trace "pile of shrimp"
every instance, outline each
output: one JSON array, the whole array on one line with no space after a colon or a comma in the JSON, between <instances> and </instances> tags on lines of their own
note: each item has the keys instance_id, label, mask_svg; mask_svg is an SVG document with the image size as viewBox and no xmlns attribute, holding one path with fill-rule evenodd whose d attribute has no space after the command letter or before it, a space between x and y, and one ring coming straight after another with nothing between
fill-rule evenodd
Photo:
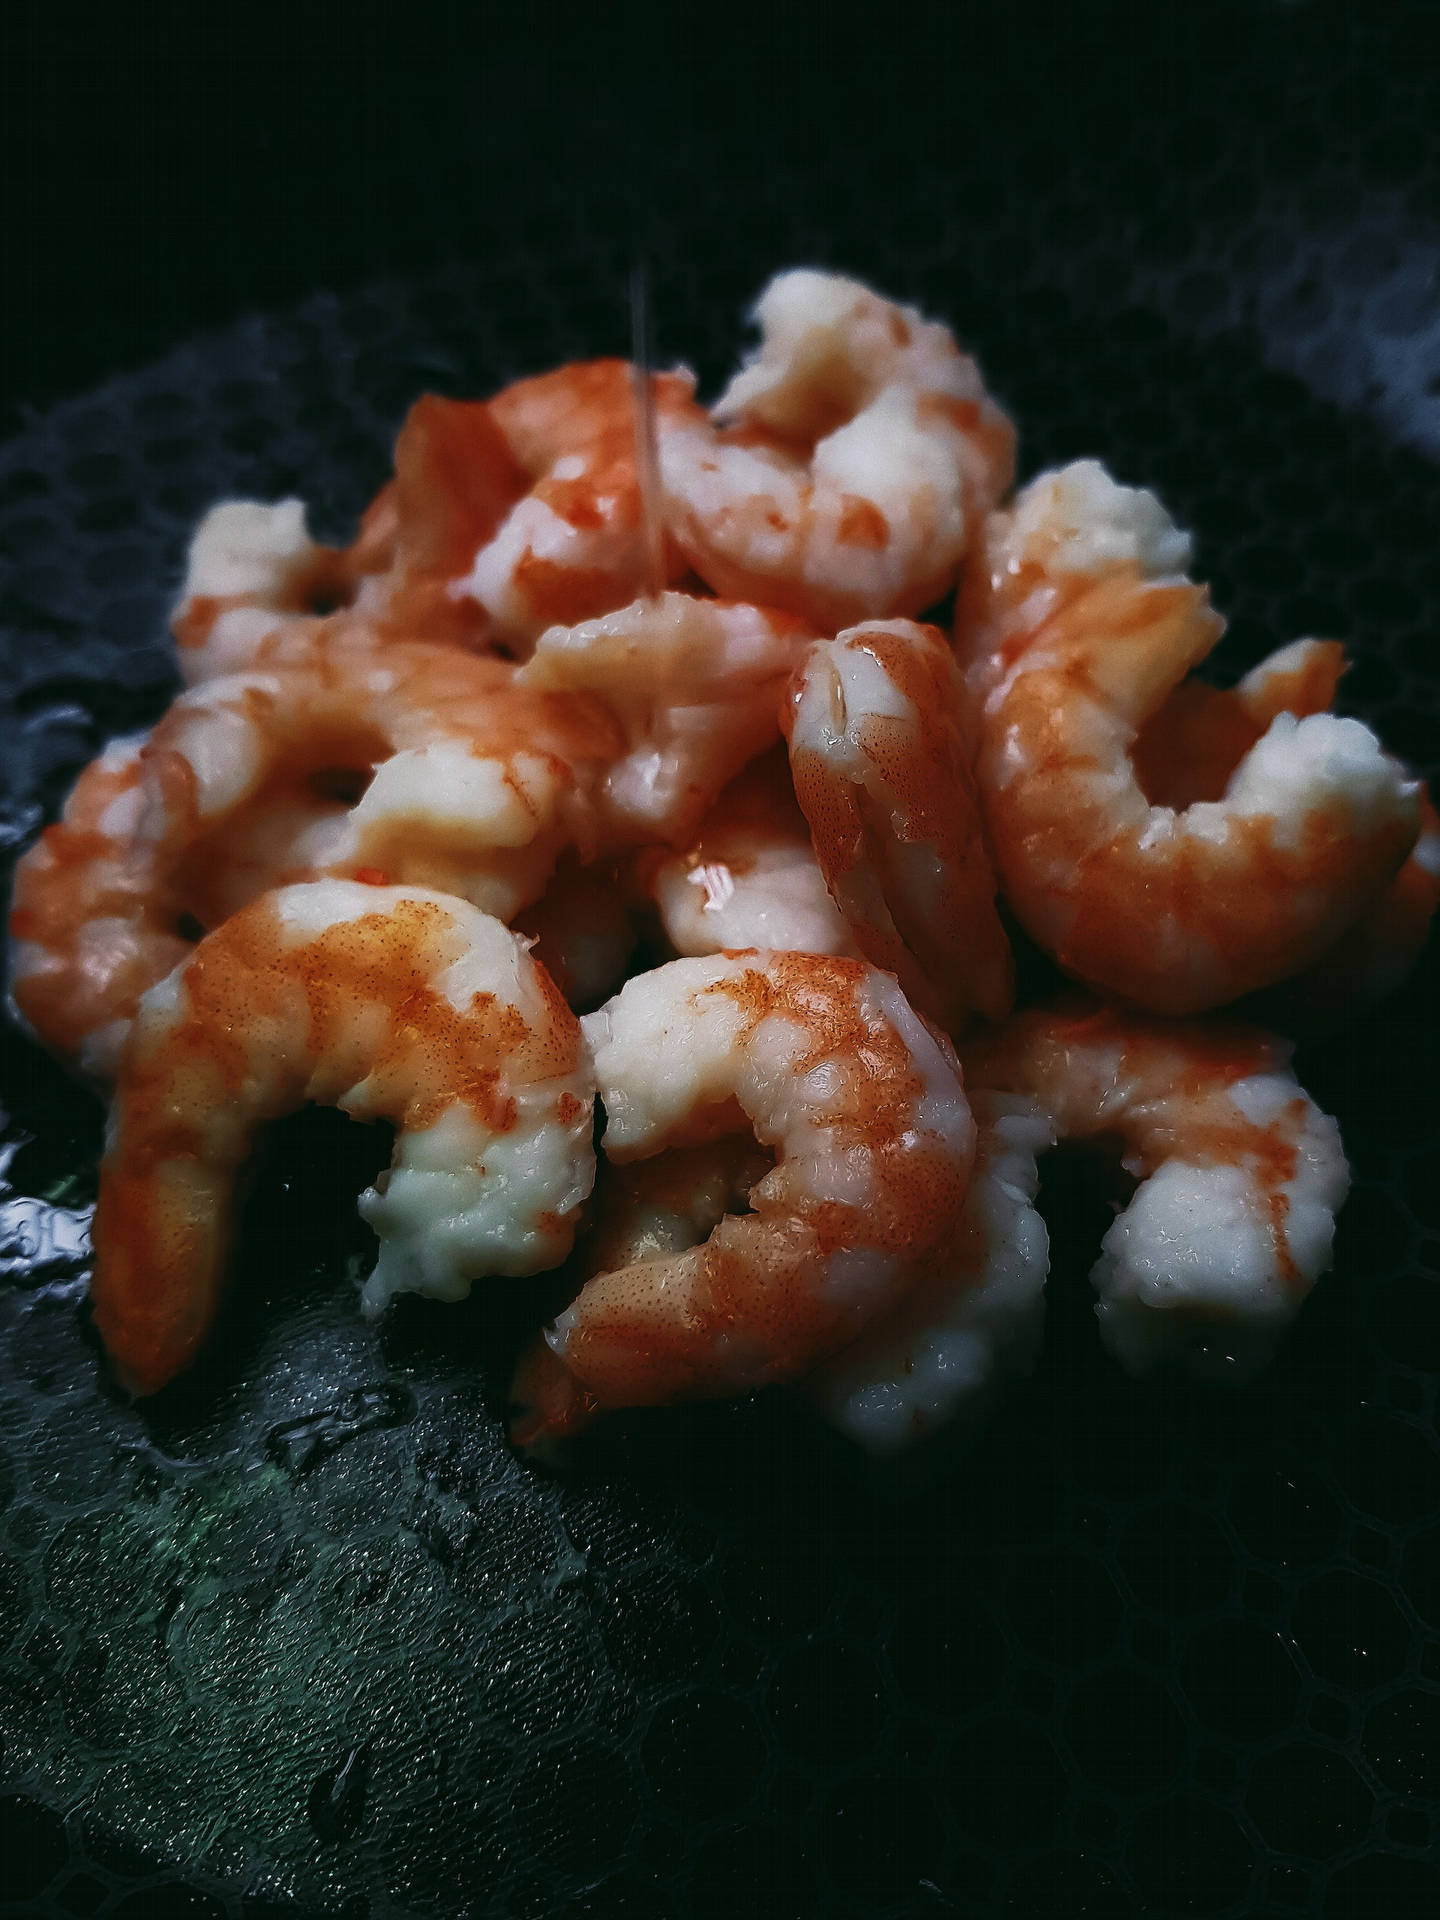
<instances>
[{"instance_id":1,"label":"pile of shrimp","mask_svg":"<svg viewBox=\"0 0 1440 1920\"><path fill-rule=\"evenodd\" d=\"M1268 1002L1332 1023L1400 985L1422 949L1440 890L1440 825L1424 791L1360 721L1331 711L1346 660L1335 641L1289 642L1227 690L1195 675L1223 629L1165 507L1086 459L1015 486L1016 430L946 326L836 274L782 272L753 310L760 341L713 407L699 405L692 376L600 360L517 381L485 402L422 396L400 428L392 475L343 549L315 542L301 501L220 503L199 522L173 624L183 693L147 733L110 743L18 869L10 923L12 1004L39 1039L113 1102L94 1230L93 1315L117 1380L137 1395L162 1390L214 1340L245 1163L263 1126L312 1101L395 1125L394 1163L359 1203L381 1244L360 1305L374 1316L401 1290L446 1299L563 1267L571 1303L522 1350L507 1397L514 1443L544 1455L611 1411L785 1386L863 1449L888 1456L970 1418L1041 1349L1049 1246L1036 1198L1042 1155L1067 1138L1109 1150L1131 1185L1092 1269L1100 1343L1124 1368L1247 1380L1264 1364L1328 1261L1349 1175L1337 1127L1295 1080L1289 1042L1253 1023ZM1056 991L1017 1008L1015 947L1049 956Z\"/></svg>"}]
</instances>

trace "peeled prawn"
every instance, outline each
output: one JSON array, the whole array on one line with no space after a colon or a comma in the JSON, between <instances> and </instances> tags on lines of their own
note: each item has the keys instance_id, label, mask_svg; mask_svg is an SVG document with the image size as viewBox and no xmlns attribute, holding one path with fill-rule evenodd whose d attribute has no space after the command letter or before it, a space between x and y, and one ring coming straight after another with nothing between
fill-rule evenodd
<instances>
[{"instance_id":1,"label":"peeled prawn","mask_svg":"<svg viewBox=\"0 0 1440 1920\"><path fill-rule=\"evenodd\" d=\"M577 1245L574 1266L583 1281L641 1262L685 1253L704 1242L728 1214L744 1212L753 1189L773 1168L776 1156L745 1135L731 1135L694 1146L671 1148L645 1160L619 1163L606 1159L600 1165L586 1230Z\"/></svg>"},{"instance_id":2,"label":"peeled prawn","mask_svg":"<svg viewBox=\"0 0 1440 1920\"><path fill-rule=\"evenodd\" d=\"M549 696L514 686L511 666L438 646L398 643L382 650L311 650L304 665L207 681L181 696L123 767L124 791L97 814L106 779L85 777L67 814L19 864L11 925L18 942L13 989L17 1003L45 1042L102 1078L112 1072L139 994L184 956L183 925L211 926L264 887L333 873L441 887L507 919L541 894L560 850L591 836L588 793L620 746L605 707L583 696ZM323 783L349 779L361 784L376 769L360 797L338 806L323 798Z\"/></svg>"},{"instance_id":3,"label":"peeled prawn","mask_svg":"<svg viewBox=\"0 0 1440 1920\"><path fill-rule=\"evenodd\" d=\"M796 794L810 826L820 866L862 952L875 964L894 972L914 1004L954 1033L976 1012L995 1019L1007 1011L1014 991L1010 947L996 910L994 874L985 845L973 775L973 728L961 679L948 645L937 629L907 621L870 622L810 648L796 676L786 725Z\"/></svg>"},{"instance_id":4,"label":"peeled prawn","mask_svg":"<svg viewBox=\"0 0 1440 1920\"><path fill-rule=\"evenodd\" d=\"M171 621L182 675L190 684L260 664L278 646L301 647L319 633L343 629L363 643L373 643L374 634L353 619L326 619L318 609L352 599L355 583L344 552L315 543L308 533L305 503L291 497L273 504L236 500L219 503L204 516L191 540L185 582Z\"/></svg>"},{"instance_id":5,"label":"peeled prawn","mask_svg":"<svg viewBox=\"0 0 1440 1920\"><path fill-rule=\"evenodd\" d=\"M1301 1013L1323 1023L1388 997L1405 983L1426 948L1440 903L1440 817L1423 786L1420 795L1421 830L1411 853L1382 898L1286 990L1297 999Z\"/></svg>"},{"instance_id":6,"label":"peeled prawn","mask_svg":"<svg viewBox=\"0 0 1440 1920\"><path fill-rule=\"evenodd\" d=\"M862 619L915 614L939 599L953 583L976 521L1006 493L1014 473L1013 426L987 394L978 369L946 328L841 276L798 269L774 278L754 309L762 344L713 409L713 422L679 413L661 419L659 441L667 523L679 548L706 583L719 593L792 609L829 631Z\"/></svg>"},{"instance_id":7,"label":"peeled prawn","mask_svg":"<svg viewBox=\"0 0 1440 1920\"><path fill-rule=\"evenodd\" d=\"M603 702L623 736L623 747L610 761L597 797L606 835L619 847L649 842L684 843L722 789L748 762L779 740L781 699L789 677L812 635L801 621L770 609L670 592L634 603L595 620L547 630L515 677L517 686L538 693Z\"/></svg>"},{"instance_id":8,"label":"peeled prawn","mask_svg":"<svg viewBox=\"0 0 1440 1920\"><path fill-rule=\"evenodd\" d=\"M91 1289L96 1324L118 1376L136 1393L154 1393L192 1361L218 1310L239 1175L259 1127L309 1102L337 1106L358 1120L389 1119L398 1131L392 1168L359 1203L382 1243L361 1304L374 1315L397 1290L461 1299L478 1276L533 1274L564 1259L594 1173L591 1133L594 1082L577 1023L521 938L464 902L426 891L330 880L279 890L251 904L214 933L143 999L117 1089L94 1226L96 1259Z\"/></svg>"},{"instance_id":9,"label":"peeled prawn","mask_svg":"<svg viewBox=\"0 0 1440 1920\"><path fill-rule=\"evenodd\" d=\"M1142 1374L1176 1361L1195 1374L1243 1381L1261 1368L1332 1254L1335 1216L1348 1190L1349 1174L1336 1123L1319 1110L1288 1069L1289 1046L1258 1029L1219 1023L1175 1023L1083 1002L1022 1012L964 1050L966 1081L974 1091L1023 1097L1048 1118L1057 1139L1118 1139L1125 1168L1140 1184L1108 1231L1093 1273L1102 1341L1127 1369Z\"/></svg>"},{"instance_id":10,"label":"peeled prawn","mask_svg":"<svg viewBox=\"0 0 1440 1920\"><path fill-rule=\"evenodd\" d=\"M1361 722L1323 712L1276 714L1236 766L1221 797L1175 809L1150 803L1132 759L1137 736L1222 630L1202 590L1182 576L1189 545L1151 496L1120 487L1093 461L1041 476L987 526L984 549L958 611L958 636L983 703L978 774L990 842L1006 898L1033 937L1080 979L1161 1012L1203 1011L1297 972L1319 957L1382 896L1416 842L1417 788Z\"/></svg>"},{"instance_id":11,"label":"peeled prawn","mask_svg":"<svg viewBox=\"0 0 1440 1920\"><path fill-rule=\"evenodd\" d=\"M1346 662L1340 643L1305 639L1281 648L1248 672L1233 688L1221 689L1195 678L1182 679L1138 733L1131 753L1138 779L1150 804L1182 811L1197 802L1219 802L1241 761L1263 737L1277 717L1286 714L1299 718L1330 711Z\"/></svg>"},{"instance_id":12,"label":"peeled prawn","mask_svg":"<svg viewBox=\"0 0 1440 1920\"><path fill-rule=\"evenodd\" d=\"M808 825L796 801L783 749L754 761L723 790L684 853L641 856L643 884L656 903L665 936L678 955L693 956L753 946L860 958L852 935L831 894L816 856Z\"/></svg>"},{"instance_id":13,"label":"peeled prawn","mask_svg":"<svg viewBox=\"0 0 1440 1920\"><path fill-rule=\"evenodd\" d=\"M527 1446L571 1434L602 1409L726 1395L803 1374L886 1311L955 1228L969 1180L975 1133L954 1053L914 1013L891 978L857 961L792 953L750 952L676 961L631 980L617 997L583 1022L607 1116L604 1150L618 1164L750 1132L777 1162L749 1193L749 1214L724 1216L703 1244L598 1274L521 1360L512 1391L515 1442Z\"/></svg>"},{"instance_id":14,"label":"peeled prawn","mask_svg":"<svg viewBox=\"0 0 1440 1920\"><path fill-rule=\"evenodd\" d=\"M476 442L472 459L504 462L508 508L495 524L476 524L468 569L454 585L453 596L482 606L496 635L523 654L551 624L587 621L632 601L637 593L679 580L685 564L667 545L662 555L666 580L651 580L636 459L636 409L630 366L615 358L570 365L512 385L463 417ZM703 423L689 374L651 375L657 419L663 424Z\"/></svg>"},{"instance_id":15,"label":"peeled prawn","mask_svg":"<svg viewBox=\"0 0 1440 1920\"><path fill-rule=\"evenodd\" d=\"M803 1385L806 1396L820 1414L869 1453L893 1455L987 1409L1001 1385L1033 1367L1042 1346L1049 1243L1046 1225L1034 1204L1039 1182L1037 1156L1054 1144L1053 1121L1036 1100L1025 1095L996 1093L966 1084L978 1130L974 1171L956 1233L892 1313L821 1365Z\"/></svg>"},{"instance_id":16,"label":"peeled prawn","mask_svg":"<svg viewBox=\"0 0 1440 1920\"><path fill-rule=\"evenodd\" d=\"M191 944L177 928L178 907L161 895L152 863L134 855L144 807L142 753L148 736L143 734L113 741L80 776L58 823L51 826L16 865L10 917L10 995L18 1012L42 1042L92 1078L111 1079L139 996L185 957Z\"/></svg>"},{"instance_id":17,"label":"peeled prawn","mask_svg":"<svg viewBox=\"0 0 1440 1920\"><path fill-rule=\"evenodd\" d=\"M1340 644L1306 639L1285 647L1245 675L1234 688L1223 691L1196 680L1182 681L1140 734L1133 752L1137 773L1150 802L1176 808L1221 799L1240 762L1278 714L1304 715L1329 711L1347 662ZM1423 784L1417 793L1421 833L1386 892L1313 963L1284 984L1286 1019L1331 1021L1385 997L1402 985L1425 946L1440 898L1440 821Z\"/></svg>"}]
</instances>

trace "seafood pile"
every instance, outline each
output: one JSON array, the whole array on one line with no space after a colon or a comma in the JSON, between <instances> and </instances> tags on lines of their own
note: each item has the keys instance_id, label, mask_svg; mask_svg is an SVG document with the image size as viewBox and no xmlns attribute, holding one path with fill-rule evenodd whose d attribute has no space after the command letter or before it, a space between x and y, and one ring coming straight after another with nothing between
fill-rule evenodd
<instances>
[{"instance_id":1,"label":"seafood pile","mask_svg":"<svg viewBox=\"0 0 1440 1920\"><path fill-rule=\"evenodd\" d=\"M1016 431L947 327L841 276L799 269L776 277L754 309L760 344L710 409L690 377L601 360L518 381L484 403L422 396L400 428L393 473L344 549L314 542L301 501L220 503L197 528L173 625L184 692L147 733L110 744L18 867L10 925L12 1002L44 1045L113 1100L94 1228L93 1317L119 1381L150 1395L186 1369L215 1329L244 1168L263 1125L309 1102L394 1125L394 1161L359 1204L380 1245L360 1305L375 1316L398 1291L458 1300L477 1282L566 1271L572 1303L522 1351L509 1394L515 1444L552 1450L609 1410L787 1387L866 1450L893 1454L973 1413L1038 1353L1050 1248L1036 1202L1039 1157L1062 1139L1110 1146L1134 1186L1093 1267L1101 1341L1125 1368L1247 1380L1264 1364L1328 1261L1349 1175L1337 1128L1295 1080L1288 1043L1243 1016L1265 994L1332 1020L1396 988L1421 952L1440 891L1440 824L1423 789L1360 721L1331 711L1346 660L1334 641L1294 641L1225 690L1195 676L1224 627L1189 568L1191 543L1156 499L1083 460L1015 487ZM1017 1008L1012 941L1036 945L1070 983L1053 999Z\"/></svg>"}]
</instances>

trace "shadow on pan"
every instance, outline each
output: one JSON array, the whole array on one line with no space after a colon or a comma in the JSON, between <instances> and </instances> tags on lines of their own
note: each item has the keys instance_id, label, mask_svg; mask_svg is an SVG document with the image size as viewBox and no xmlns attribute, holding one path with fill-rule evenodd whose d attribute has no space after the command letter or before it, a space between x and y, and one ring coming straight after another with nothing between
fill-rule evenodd
<instances>
[{"instance_id":1,"label":"shadow on pan","mask_svg":"<svg viewBox=\"0 0 1440 1920\"><path fill-rule=\"evenodd\" d=\"M1357 1175L1336 1262L1272 1375L1244 1395L1134 1387L1098 1352L1083 1277L1106 1218L1104 1201L1057 1161L1045 1197L1058 1257L1042 1367L936 1484L887 1500L780 1401L621 1420L575 1479L537 1475L508 1455L497 1415L509 1344L550 1302L518 1288L450 1310L408 1303L375 1331L353 1311L368 1244L350 1205L384 1148L328 1114L279 1127L256 1179L225 1336L198 1375L140 1411L109 1389L83 1315L85 1231L101 1117L22 1037L6 1034L0 1249L0 1893L22 1910L82 1915L832 1915L1431 1914L1440 1909L1440 1538L1435 1386L1440 1364L1440 1164L1433 966L1381 1015L1301 1059L1302 1077L1341 1121ZM1423 89L1378 28L1293 22L1275 14L1231 76L1233 130L1204 88L1173 87L1056 174L996 139L981 153L807 152L782 144L708 182L687 148L650 206L658 343L716 379L735 353L739 307L774 267L807 257L849 267L953 320L1020 422L1025 469L1088 452L1162 493L1199 536L1201 569L1234 619L1220 665L1234 671L1301 631L1344 635L1358 656L1344 699L1427 772L1437 755L1439 256L1424 204L1438 159ZM526 223L497 218L469 254L227 327L33 419L0 455L5 721L0 837L23 846L101 740L158 712L171 687L162 622L190 523L219 495L303 493L337 536L381 477L398 415L418 388L481 393L518 371L625 345L623 289L636 230L565 219L566 180L534 186ZM1143 167L1151 140L1175 163L1161 178Z\"/></svg>"}]
</instances>

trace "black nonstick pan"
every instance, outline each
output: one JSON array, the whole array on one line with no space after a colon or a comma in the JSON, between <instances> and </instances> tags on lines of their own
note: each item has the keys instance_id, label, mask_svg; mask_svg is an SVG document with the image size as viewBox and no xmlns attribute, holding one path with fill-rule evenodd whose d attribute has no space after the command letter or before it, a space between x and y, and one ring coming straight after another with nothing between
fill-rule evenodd
<instances>
[{"instance_id":1,"label":"black nonstick pan","mask_svg":"<svg viewBox=\"0 0 1440 1920\"><path fill-rule=\"evenodd\" d=\"M0 1893L6 1911L200 1920L322 1915L631 1916L1430 1916L1440 1912L1440 1145L1433 953L1397 1000L1299 1055L1300 1077L1341 1123L1355 1176L1335 1259L1272 1373L1242 1393L1131 1384L1100 1351L1085 1278L1109 1205L1083 1168L1055 1160L1044 1194L1056 1252L1044 1359L974 1443L918 1484L884 1489L780 1399L619 1419L565 1479L519 1463L503 1440L502 1396L516 1339L556 1305L554 1285L509 1283L456 1309L403 1301L376 1329L355 1312L371 1242L352 1205L389 1144L324 1113L277 1127L254 1179L224 1331L194 1375L141 1406L110 1384L83 1303L101 1109L14 1029L4 1030L0 1208ZM713 27L607 50L594 20L532 48L512 32L468 95L431 47L436 105L388 40L342 69L362 103L342 110L313 48L231 85L194 51L240 159L232 176L198 133L205 101L176 104L197 191L243 172L277 224L227 202L137 215L132 259L97 214L91 307L63 298L68 355L50 335L43 285L83 286L83 234L57 232L32 277L10 397L24 405L0 459L0 844L21 850L104 739L157 716L175 685L164 625L191 524L216 497L304 495L322 537L347 538L416 391L477 394L567 357L627 349L629 268L648 255L657 356L690 359L712 393L739 348L743 305L780 265L833 264L952 321L1021 427L1022 471L1091 453L1167 499L1232 622L1215 667L1231 675L1299 633L1343 637L1355 655L1342 700L1428 776L1440 760L1440 84L1409 12L1276 5L1165 23L1115 8L876 24L847 14L736 23L745 58ZM338 198L322 105L353 148L354 191ZM113 159L144 190L153 153L139 136Z\"/></svg>"}]
</instances>

